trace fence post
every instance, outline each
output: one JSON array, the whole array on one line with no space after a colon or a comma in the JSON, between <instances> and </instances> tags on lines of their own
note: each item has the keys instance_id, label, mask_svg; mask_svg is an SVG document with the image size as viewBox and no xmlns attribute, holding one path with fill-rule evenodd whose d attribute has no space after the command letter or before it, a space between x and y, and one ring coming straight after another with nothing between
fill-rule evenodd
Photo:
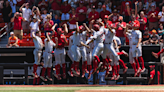
<instances>
[{"instance_id":1,"label":"fence post","mask_svg":"<svg viewBox=\"0 0 164 92\"><path fill-rule=\"evenodd\" d=\"M3 77L3 73L4 75L3 70L4 72L3 66L0 66L0 85L3 85L4 82Z\"/></svg>"},{"instance_id":2,"label":"fence post","mask_svg":"<svg viewBox=\"0 0 164 92\"><path fill-rule=\"evenodd\" d=\"M28 66L26 66L24 67L25 73L25 84L28 85L29 84L28 75Z\"/></svg>"}]
</instances>

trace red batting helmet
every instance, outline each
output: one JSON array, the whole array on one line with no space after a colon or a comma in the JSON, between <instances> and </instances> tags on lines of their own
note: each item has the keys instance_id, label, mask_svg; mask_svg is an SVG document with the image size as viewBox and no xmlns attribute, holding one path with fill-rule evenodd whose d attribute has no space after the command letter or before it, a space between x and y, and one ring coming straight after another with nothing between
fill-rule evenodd
<instances>
[{"instance_id":1,"label":"red batting helmet","mask_svg":"<svg viewBox=\"0 0 164 92\"><path fill-rule=\"evenodd\" d=\"M62 28L58 28L57 30L58 32L61 31L59 32L64 33L62 30Z\"/></svg>"},{"instance_id":2,"label":"red batting helmet","mask_svg":"<svg viewBox=\"0 0 164 92\"><path fill-rule=\"evenodd\" d=\"M98 24L95 24L94 27L96 31L98 31L100 27Z\"/></svg>"},{"instance_id":3,"label":"red batting helmet","mask_svg":"<svg viewBox=\"0 0 164 92\"><path fill-rule=\"evenodd\" d=\"M81 30L85 27L81 25L80 27L79 25L79 30Z\"/></svg>"}]
</instances>

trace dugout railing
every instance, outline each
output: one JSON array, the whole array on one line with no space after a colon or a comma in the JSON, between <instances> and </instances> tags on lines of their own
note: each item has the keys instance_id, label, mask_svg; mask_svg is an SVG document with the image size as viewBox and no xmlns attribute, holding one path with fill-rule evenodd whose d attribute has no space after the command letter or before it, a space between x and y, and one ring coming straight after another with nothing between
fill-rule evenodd
<instances>
[{"instance_id":1,"label":"dugout railing","mask_svg":"<svg viewBox=\"0 0 164 92\"><path fill-rule=\"evenodd\" d=\"M5 74L4 71L2 71L4 69L22 69L24 70L26 74L24 75L24 79L21 80L25 80L25 82L27 85L29 80L27 76L29 76L27 72L30 66L31 68L34 61L33 53L34 47L20 47L18 48L0 48L0 65L2 69L1 68L1 74L3 73ZM161 60L161 56L159 59L154 58L151 53L152 51L156 52L160 51L161 47L162 46L142 46L143 53L143 57L146 66L151 65L148 62L152 61L157 63L153 63L156 64L162 62ZM82 83L78 81L80 80L83 81L83 79L82 78L70 77L67 75L68 77L66 78L70 80L62 80L63 82L58 81L55 79L54 83L56 84L60 83L64 84L69 83L73 84ZM70 57L66 56L66 60L67 70L68 71L72 62L69 58ZM121 59L123 59L127 65L128 66L130 66L128 57L122 56L121 55ZM120 50L125 50L127 53L129 50L129 46L122 46ZM2 81L7 79L8 77L10 80L10 77L3 76L1 75L0 78L0 83L2 83ZM125 77L121 76L121 78L124 78L124 83L125 85L127 80L128 82L128 77ZM161 83L163 83L163 71L159 71L161 72ZM53 59L53 64L54 62L54 57ZM164 64L160 64L161 66ZM65 49L68 50L68 48ZM121 69L120 71L122 71ZM147 68L148 70L148 67Z\"/></svg>"}]
</instances>

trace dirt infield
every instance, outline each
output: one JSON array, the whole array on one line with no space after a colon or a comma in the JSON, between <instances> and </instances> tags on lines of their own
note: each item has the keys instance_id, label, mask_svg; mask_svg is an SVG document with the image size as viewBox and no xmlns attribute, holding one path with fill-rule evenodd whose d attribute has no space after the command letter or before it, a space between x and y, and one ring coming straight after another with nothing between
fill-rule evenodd
<instances>
[{"instance_id":1,"label":"dirt infield","mask_svg":"<svg viewBox=\"0 0 164 92\"><path fill-rule=\"evenodd\" d=\"M164 89L130 89L128 90L126 89L127 90L123 89L116 90L110 89L112 90L108 89L103 89L105 90L101 89L97 89L99 90L79 90L74 92L164 92Z\"/></svg>"},{"instance_id":2,"label":"dirt infield","mask_svg":"<svg viewBox=\"0 0 164 92\"><path fill-rule=\"evenodd\" d=\"M64 85L60 84L62 85L0 85L0 87L145 87L158 86L164 86L164 85L79 85L81 84L73 85Z\"/></svg>"}]
</instances>

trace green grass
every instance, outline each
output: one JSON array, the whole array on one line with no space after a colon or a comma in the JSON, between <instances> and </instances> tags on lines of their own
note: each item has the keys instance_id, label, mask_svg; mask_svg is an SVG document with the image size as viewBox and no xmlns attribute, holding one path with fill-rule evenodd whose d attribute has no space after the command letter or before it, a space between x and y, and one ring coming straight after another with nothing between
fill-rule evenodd
<instances>
[{"instance_id":1,"label":"green grass","mask_svg":"<svg viewBox=\"0 0 164 92\"><path fill-rule=\"evenodd\" d=\"M118 86L109 86L107 87L0 87L0 92L73 92L77 90L86 89L164 89L164 86L135 86L129 87L125 86L127 87L121 86L122 87Z\"/></svg>"}]
</instances>

